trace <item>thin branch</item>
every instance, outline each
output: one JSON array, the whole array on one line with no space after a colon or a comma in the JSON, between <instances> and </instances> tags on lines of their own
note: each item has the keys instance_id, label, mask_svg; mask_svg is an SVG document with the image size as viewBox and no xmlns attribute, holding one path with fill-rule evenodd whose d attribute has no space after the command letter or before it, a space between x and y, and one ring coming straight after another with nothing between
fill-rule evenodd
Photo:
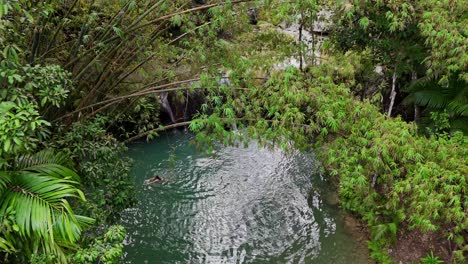
<instances>
[{"instance_id":1,"label":"thin branch","mask_svg":"<svg viewBox=\"0 0 468 264\"><path fill-rule=\"evenodd\" d=\"M109 90L111 91L123 81L150 60L157 54L153 52L153 54L149 56L135 66L121 77L117 80L117 81ZM191 30L186 32L169 42L167 45L170 45L174 43L178 40L191 33L198 29L207 25L211 24L213 22L208 22L198 26Z\"/></svg>"},{"instance_id":2,"label":"thin branch","mask_svg":"<svg viewBox=\"0 0 468 264\"><path fill-rule=\"evenodd\" d=\"M53 122L60 120L64 118L72 115L81 111L97 106L110 103L117 100L121 100L132 97L140 95L138 94L142 92L138 90L138 92L123 96L106 100L82 107L67 114L59 118L54 120ZM152 89L156 89L168 87L176 85L178 85L200 80L197 77L196 79L192 79L181 81L171 83L157 86L156 87L152 87Z\"/></svg>"},{"instance_id":3,"label":"thin branch","mask_svg":"<svg viewBox=\"0 0 468 264\"><path fill-rule=\"evenodd\" d=\"M46 54L52 47L52 46L55 42L56 38L58 34L62 28L64 24L65 18L67 18L72 11L76 4L77 4L78 0L74 0L74 1L70 7L67 12L62 18L61 22L55 31L51 40L48 44L47 48L46 49Z\"/></svg>"},{"instance_id":4,"label":"thin branch","mask_svg":"<svg viewBox=\"0 0 468 264\"><path fill-rule=\"evenodd\" d=\"M134 141L150 134L151 133L163 131L169 129L185 126L190 125L190 123L193 121L188 121L184 122L178 123L168 125L163 127L161 127L147 131L143 133L139 134L124 141L124 143L128 143Z\"/></svg>"},{"instance_id":5,"label":"thin branch","mask_svg":"<svg viewBox=\"0 0 468 264\"><path fill-rule=\"evenodd\" d=\"M155 23L159 22L164 21L178 15L209 9L209 8L217 6L226 5L226 2L221 2L223 3L220 3L205 5L173 13L160 17L138 26L137 26L124 31L127 33L132 32ZM97 44L95 47L93 47L80 56L70 61L65 67L69 65L73 65L76 61L83 57L87 55L94 50L98 48ZM108 44L114 41L120 39L120 37L118 36L114 36L102 42L102 44ZM235 4L256 1L254 0L234 0L236 1L231 1L231 4Z\"/></svg>"},{"instance_id":6,"label":"thin branch","mask_svg":"<svg viewBox=\"0 0 468 264\"><path fill-rule=\"evenodd\" d=\"M177 88L172 88L160 90L150 90L143 92L133 94L116 98L111 102L100 108L92 112L88 117L100 112L113 105L117 103L119 103L123 100L128 98L142 96L152 94L181 90L185 90L188 88L184 87L175 87ZM248 88L232 88L235 90L239 90L250 91L250 89ZM198 87L198 89L202 89L204 87Z\"/></svg>"},{"instance_id":7,"label":"thin branch","mask_svg":"<svg viewBox=\"0 0 468 264\"><path fill-rule=\"evenodd\" d=\"M124 141L124 143L128 143L136 140L155 132L166 131L164 130L185 126L189 125L193 122L191 121L184 121L186 122L182 122L168 125L154 129L145 132L134 136ZM222 120L230 121L234 120L252 122L256 122L259 120L255 119L235 118L231 119L231 118L228 119L222 118ZM269 123L273 123L275 121L280 121L278 120L263 119L263 121L265 121ZM294 126L299 126L303 127L310 128L310 126L305 124L297 124Z\"/></svg>"},{"instance_id":8,"label":"thin branch","mask_svg":"<svg viewBox=\"0 0 468 264\"><path fill-rule=\"evenodd\" d=\"M107 107L111 105L126 99L134 97L142 96L155 93L169 92L178 90L187 89L186 87L178 87L174 88L162 89L167 87L176 86L187 83L199 81L201 79L197 78L196 79L192 79L180 81L175 82L152 87L143 91L139 91L131 94L117 97L106 100L86 106L80 108L58 118L52 121L54 122L58 121L84 110L97 106L111 103ZM250 89L246 88L232 88L238 90L243 90L250 91ZM266 79L264 78L256 78L259 79ZM221 77L224 78L229 78L227 77ZM198 87L201 89L202 87Z\"/></svg>"}]
</instances>

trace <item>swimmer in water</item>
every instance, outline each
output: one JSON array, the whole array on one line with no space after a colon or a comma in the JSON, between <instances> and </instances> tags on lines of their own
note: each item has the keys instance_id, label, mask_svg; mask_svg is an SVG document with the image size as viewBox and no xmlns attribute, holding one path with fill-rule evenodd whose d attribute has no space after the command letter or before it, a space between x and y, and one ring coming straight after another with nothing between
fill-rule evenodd
<instances>
[{"instance_id":1,"label":"swimmer in water","mask_svg":"<svg viewBox=\"0 0 468 264\"><path fill-rule=\"evenodd\" d=\"M144 183L147 184L151 184L158 183L164 180L158 175L157 175L153 177L145 180Z\"/></svg>"}]
</instances>

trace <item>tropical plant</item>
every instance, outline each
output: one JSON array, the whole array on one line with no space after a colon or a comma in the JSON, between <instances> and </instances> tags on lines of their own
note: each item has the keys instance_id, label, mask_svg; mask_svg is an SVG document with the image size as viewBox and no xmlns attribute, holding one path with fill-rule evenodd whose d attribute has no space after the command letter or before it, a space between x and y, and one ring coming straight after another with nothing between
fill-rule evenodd
<instances>
[{"instance_id":1,"label":"tropical plant","mask_svg":"<svg viewBox=\"0 0 468 264\"><path fill-rule=\"evenodd\" d=\"M121 262L123 254L123 241L125 237L125 230L123 226L118 225L114 225L109 227L108 231L103 235L105 236L96 237L92 243L88 247L78 250L75 254L71 256L71 262L79 264L88 264L97 263L112 264Z\"/></svg>"},{"instance_id":2,"label":"tropical plant","mask_svg":"<svg viewBox=\"0 0 468 264\"><path fill-rule=\"evenodd\" d=\"M85 204L79 204L77 210L96 219L99 224L115 221L122 210L132 205L135 201L134 185L130 174L131 160L123 156L127 148L114 137L106 131L110 118L103 116L97 116L96 118L81 122L74 123L70 129L61 132L57 131L53 146L69 154L69 157L79 165L77 167L83 181L83 190L90 202Z\"/></svg>"},{"instance_id":3,"label":"tropical plant","mask_svg":"<svg viewBox=\"0 0 468 264\"><path fill-rule=\"evenodd\" d=\"M83 192L78 189L79 177L75 172L68 168L70 161L66 155L49 150L44 150L32 155L18 155L8 170L1 170L0 175L0 218L4 223L6 219L10 222L11 229L2 228L1 233L3 244L2 248L6 253L21 252L24 257L42 253L56 256L56 261L61 263L66 262L66 251L73 248L79 239L83 228L93 223L93 219L75 214L67 199L75 198L85 202Z\"/></svg>"},{"instance_id":4,"label":"tropical plant","mask_svg":"<svg viewBox=\"0 0 468 264\"><path fill-rule=\"evenodd\" d=\"M428 253L426 257L422 258L421 259L421 263L426 264L440 264L444 262L438 258L440 257L435 256L433 253L433 251L430 251L430 253Z\"/></svg>"},{"instance_id":5,"label":"tropical plant","mask_svg":"<svg viewBox=\"0 0 468 264\"><path fill-rule=\"evenodd\" d=\"M410 97L414 100L406 100L406 109L400 112L412 112L413 105L408 109L408 102L414 102L415 120L419 117L420 105L426 105L430 102L440 106L445 97L453 98L452 89L446 89L447 86L453 86L454 81L459 82L466 87L468 63L466 53L467 46L466 29L467 19L466 15L467 7L463 0L449 2L432 0L416 1L404 1L398 0L389 2L381 1L366 1L342 2L335 11L334 22L334 28L331 33L335 47L345 51L353 50L357 51L368 50L372 52L374 67L378 66L383 72L392 88L391 90L385 88L381 90L384 97L384 107L389 109L387 114L391 114L393 108L398 108L400 103L407 95L398 89L411 85ZM425 82L425 88L421 88L421 82L411 86L416 76ZM444 112L443 108L432 109L428 107L426 116L431 111ZM447 90L451 90L446 96Z\"/></svg>"},{"instance_id":6,"label":"tropical plant","mask_svg":"<svg viewBox=\"0 0 468 264\"><path fill-rule=\"evenodd\" d=\"M468 250L465 239L467 227L466 137L459 133L447 134L448 129L457 127L457 119L466 117L467 44L466 39L466 5L464 0L444 1L338 1L329 45L337 51L323 49L324 63L301 72L290 67L278 73L273 66L287 57L307 54L306 47L281 34L274 25L283 21L299 23L300 31L313 28L322 8L332 8L331 1L221 0L199 1L176 0L142 1L64 1L0 0L0 199L0 251L17 255L17 262L64 262L69 249L75 248L82 229L92 221L73 212L88 212L102 224L118 218L118 213L134 201L133 185L129 175L130 161L122 157L125 147L116 137L135 139L177 125L162 127L158 115L158 94L165 92L187 109L190 104L201 106L190 127L207 151L217 140L227 144L247 143L253 137L264 145L279 145L284 148L317 149L317 155L332 176L338 178L343 207L363 217L372 230L372 256L383 263L391 260L385 250L406 227L426 231L443 230L447 238L454 242L453 255L460 260ZM121 257L123 230L114 227L117 237L107 234L67 259L77 262L115 262ZM396 111L403 96L400 87L408 87L409 100L431 117L435 128L428 138L418 136L416 126L380 114L376 105L384 105L389 116ZM262 6L259 18L269 19L272 24L259 22L259 31L249 32L247 9L254 3ZM67 156L75 161L90 203L82 204L83 194L78 188L78 176L68 168ZM53 154L49 150L28 156L45 146L62 149L68 154ZM194 103L195 90L204 98ZM360 102L352 96L361 94Z\"/></svg>"},{"instance_id":7,"label":"tropical plant","mask_svg":"<svg viewBox=\"0 0 468 264\"><path fill-rule=\"evenodd\" d=\"M460 78L459 74L455 74L450 77L448 82L443 84L433 78L423 78L414 82L406 89L409 94L403 103L410 104L414 104L425 108L426 118L422 120L424 126L431 127L435 126L430 122L429 112L438 112L440 113L446 111L450 122L450 127L453 130L461 130L466 133L468 118L468 86L466 81Z\"/></svg>"},{"instance_id":8,"label":"tropical plant","mask_svg":"<svg viewBox=\"0 0 468 264\"><path fill-rule=\"evenodd\" d=\"M2 5L9 15L0 16L2 33L0 37L0 48L6 47L13 52L20 54L20 61L35 65L57 64L72 73L72 79L80 89L72 94L67 102L70 110L80 110L73 113L82 112L82 115L70 115L76 120L94 112L88 112L93 105L114 96L150 88L156 84L163 84L193 76L204 66L213 64L212 58L216 58L216 52L210 55L210 50L217 50L216 45L212 45L223 30L230 31L243 30L248 21L247 12L237 12L247 9L247 5L242 5L246 0L222 1L215 1L199 4L184 0L170 1L132 1L118 2L95 1L38 2L37 1L16 1ZM187 75L175 71L181 65L188 66Z\"/></svg>"},{"instance_id":9,"label":"tropical plant","mask_svg":"<svg viewBox=\"0 0 468 264\"><path fill-rule=\"evenodd\" d=\"M465 163L467 138L460 133L455 133L451 136L433 136L429 138L418 136L416 126L404 122L400 119L390 119L366 100L362 101L354 99L347 85L355 83L354 57L352 53L347 56L330 57L329 61L311 69L308 73L302 74L296 69L290 68L281 73L273 73L264 87L252 86L248 89L239 91L217 90L207 97L208 102L189 127L196 133L200 143L208 149L215 139L226 144L237 144L238 140L247 142L251 137L266 145L278 145L286 149L294 147L301 149L317 148L317 155L332 177L339 177L342 206L362 216L372 229L373 241L369 244L375 257L382 262L389 260L385 250L397 237L402 226L427 232L441 229L445 230L447 239L454 241L465 235L468 215L466 209L468 186L465 175L468 169ZM454 255L464 252L464 240L460 240L459 249L452 249ZM242 133L232 131L233 122Z\"/></svg>"}]
</instances>

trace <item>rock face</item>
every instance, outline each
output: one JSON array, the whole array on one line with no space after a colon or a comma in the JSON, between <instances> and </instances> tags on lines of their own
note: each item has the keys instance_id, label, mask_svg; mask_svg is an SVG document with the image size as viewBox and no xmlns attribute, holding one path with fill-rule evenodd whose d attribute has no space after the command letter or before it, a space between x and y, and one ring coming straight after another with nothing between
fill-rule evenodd
<instances>
[{"instance_id":1,"label":"rock face","mask_svg":"<svg viewBox=\"0 0 468 264\"><path fill-rule=\"evenodd\" d=\"M301 41L306 47L304 54L302 54L302 58L292 57L276 66L275 69L280 70L290 66L300 68L301 66L305 67L309 64L319 64L321 59L320 48L321 46L328 35L328 29L330 26L329 20L332 14L329 10L321 10L318 15L319 19L313 24L312 28L302 27L297 23L288 24L283 22L276 29L285 34L290 36L298 42ZM312 58L312 61L311 61L306 58Z\"/></svg>"},{"instance_id":2,"label":"rock face","mask_svg":"<svg viewBox=\"0 0 468 264\"><path fill-rule=\"evenodd\" d=\"M330 192L323 195L323 198L325 202L326 203L333 206L337 206L340 202L340 200L339 196L337 192Z\"/></svg>"}]
</instances>

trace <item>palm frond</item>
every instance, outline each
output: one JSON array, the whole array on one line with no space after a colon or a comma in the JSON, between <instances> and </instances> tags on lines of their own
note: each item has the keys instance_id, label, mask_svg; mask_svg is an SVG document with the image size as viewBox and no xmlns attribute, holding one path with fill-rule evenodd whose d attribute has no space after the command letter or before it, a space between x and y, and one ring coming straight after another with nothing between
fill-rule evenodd
<instances>
[{"instance_id":1,"label":"palm frond","mask_svg":"<svg viewBox=\"0 0 468 264\"><path fill-rule=\"evenodd\" d=\"M459 101L461 100L452 100L447 106L447 110L452 113L456 116L468 116L468 102L465 100Z\"/></svg>"},{"instance_id":2,"label":"palm frond","mask_svg":"<svg viewBox=\"0 0 468 264\"><path fill-rule=\"evenodd\" d=\"M95 223L95 219L88 217L79 215L75 215L76 218L78 222L81 227L87 227Z\"/></svg>"},{"instance_id":3,"label":"palm frond","mask_svg":"<svg viewBox=\"0 0 468 264\"><path fill-rule=\"evenodd\" d=\"M79 181L80 179L79 175L77 174L72 170L68 169L68 168L61 165L55 164L42 164L38 165L35 165L24 168L23 171L27 171L41 175L45 175L53 177L60 179L70 179L75 181Z\"/></svg>"},{"instance_id":4,"label":"palm frond","mask_svg":"<svg viewBox=\"0 0 468 264\"><path fill-rule=\"evenodd\" d=\"M408 105L412 103L428 108L435 111L441 111L447 109L451 117L464 116L468 115L468 100L467 96L468 92L468 87L465 81L461 79L455 74L446 85L442 85L435 79L430 79L426 77L417 80L403 90L410 94L403 100L404 104Z\"/></svg>"},{"instance_id":5,"label":"palm frond","mask_svg":"<svg viewBox=\"0 0 468 264\"><path fill-rule=\"evenodd\" d=\"M15 169L20 170L33 166L38 165L51 164L55 164L65 166L72 167L72 162L68 156L68 155L62 152L57 153L51 149L46 149L41 151L34 154L25 155L21 155L16 158L15 163Z\"/></svg>"},{"instance_id":6,"label":"palm frond","mask_svg":"<svg viewBox=\"0 0 468 264\"><path fill-rule=\"evenodd\" d=\"M402 104L406 106L411 105L413 105L415 102L415 98L414 94L409 94L409 95L405 97L402 101Z\"/></svg>"},{"instance_id":7,"label":"palm frond","mask_svg":"<svg viewBox=\"0 0 468 264\"><path fill-rule=\"evenodd\" d=\"M420 90L433 89L437 89L441 86L435 80L426 76L425 76L415 80L410 84L407 87L403 88L403 91L410 93L412 93Z\"/></svg>"},{"instance_id":8,"label":"palm frond","mask_svg":"<svg viewBox=\"0 0 468 264\"><path fill-rule=\"evenodd\" d=\"M14 248L11 242L1 237L0 238L0 250L2 250L8 253L10 253L14 251Z\"/></svg>"},{"instance_id":9,"label":"palm frond","mask_svg":"<svg viewBox=\"0 0 468 264\"><path fill-rule=\"evenodd\" d=\"M444 92L447 97L452 98L459 98L457 99L465 98L465 101L468 91L468 84L463 80L457 77L450 78L448 86L449 87L444 87Z\"/></svg>"},{"instance_id":10,"label":"palm frond","mask_svg":"<svg viewBox=\"0 0 468 264\"><path fill-rule=\"evenodd\" d=\"M448 101L448 100L440 91L428 90L423 90L414 93L415 101L416 104L420 106L424 106L426 107L438 109L442 109L447 105Z\"/></svg>"},{"instance_id":11,"label":"palm frond","mask_svg":"<svg viewBox=\"0 0 468 264\"><path fill-rule=\"evenodd\" d=\"M0 171L0 196L3 193L7 186L11 181L11 175L5 171Z\"/></svg>"},{"instance_id":12,"label":"palm frond","mask_svg":"<svg viewBox=\"0 0 468 264\"><path fill-rule=\"evenodd\" d=\"M46 151L38 155L24 156L19 159L22 170L13 172L0 172L0 215L4 214L9 210L13 210L16 223L21 237L29 241L28 252L33 253L39 250L45 253L52 253L58 256L60 262L64 262L65 258L64 249L73 246L81 235L83 228L93 223L94 219L75 215L67 199L76 198L85 201L84 193L79 189L79 176L73 171L59 164L50 163L51 161L63 163L66 159L62 156Z\"/></svg>"}]
</instances>

